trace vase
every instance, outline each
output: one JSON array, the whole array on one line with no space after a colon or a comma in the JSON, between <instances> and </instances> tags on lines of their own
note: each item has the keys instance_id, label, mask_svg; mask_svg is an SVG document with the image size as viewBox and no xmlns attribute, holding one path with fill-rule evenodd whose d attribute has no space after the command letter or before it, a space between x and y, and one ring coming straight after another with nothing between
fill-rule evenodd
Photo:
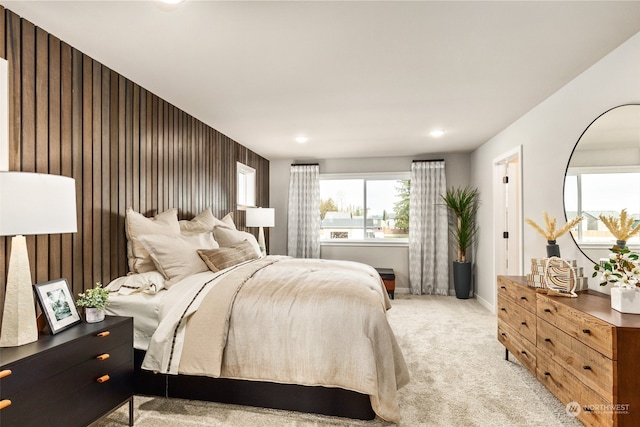
<instances>
[{"instance_id":1,"label":"vase","mask_svg":"<svg viewBox=\"0 0 640 427\"><path fill-rule=\"evenodd\" d=\"M640 290L617 287L611 287L611 308L622 313L636 314L640 314Z\"/></svg>"},{"instance_id":2,"label":"vase","mask_svg":"<svg viewBox=\"0 0 640 427\"><path fill-rule=\"evenodd\" d=\"M86 322L91 323L95 323L103 321L105 317L105 311L103 310L99 310L96 308L92 307L88 307L86 308L85 309L85 316Z\"/></svg>"},{"instance_id":3,"label":"vase","mask_svg":"<svg viewBox=\"0 0 640 427\"><path fill-rule=\"evenodd\" d=\"M470 295L471 291L472 271L471 266L471 262L466 262L454 261L453 264L454 286L456 297L459 299L468 299Z\"/></svg>"},{"instance_id":4,"label":"vase","mask_svg":"<svg viewBox=\"0 0 640 427\"><path fill-rule=\"evenodd\" d=\"M547 250L547 256L548 258L552 257L556 257L560 258L560 252L559 245L556 244L556 240L548 240L547 243L548 243L546 248Z\"/></svg>"},{"instance_id":5,"label":"vase","mask_svg":"<svg viewBox=\"0 0 640 427\"><path fill-rule=\"evenodd\" d=\"M626 240L617 240L616 242L616 246L621 249L624 249L626 246Z\"/></svg>"}]
</instances>

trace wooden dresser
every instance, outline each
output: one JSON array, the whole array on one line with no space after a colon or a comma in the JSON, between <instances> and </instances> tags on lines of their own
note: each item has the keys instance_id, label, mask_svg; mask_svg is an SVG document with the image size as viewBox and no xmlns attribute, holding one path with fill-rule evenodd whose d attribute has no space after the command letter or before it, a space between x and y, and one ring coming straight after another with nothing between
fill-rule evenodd
<instances>
[{"instance_id":1,"label":"wooden dresser","mask_svg":"<svg viewBox=\"0 0 640 427\"><path fill-rule=\"evenodd\" d=\"M525 276L498 276L498 340L556 396L565 404L576 402L580 409L576 411L578 419L587 426L640 426L640 376L637 367L640 362L640 315L623 314L611 309L608 295L589 290L580 292L578 298L553 297L542 294L536 294L534 289L527 286ZM532 309L535 316L531 318Z\"/></svg>"},{"instance_id":2,"label":"wooden dresser","mask_svg":"<svg viewBox=\"0 0 640 427\"><path fill-rule=\"evenodd\" d=\"M133 318L107 316L102 323L82 323L55 335L42 336L38 341L18 347L0 348L0 423L2 427L21 426L85 426L125 403L129 402L130 425L133 425Z\"/></svg>"}]
</instances>

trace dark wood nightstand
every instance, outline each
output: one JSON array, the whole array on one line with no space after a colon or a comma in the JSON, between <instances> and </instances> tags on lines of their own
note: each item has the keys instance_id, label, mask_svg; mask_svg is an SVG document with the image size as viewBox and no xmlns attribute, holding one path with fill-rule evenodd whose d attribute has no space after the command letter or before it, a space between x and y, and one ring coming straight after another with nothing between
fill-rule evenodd
<instances>
[{"instance_id":1,"label":"dark wood nightstand","mask_svg":"<svg viewBox=\"0 0 640 427\"><path fill-rule=\"evenodd\" d=\"M394 300L395 284L395 274L393 269L389 268L376 268L376 270L381 277L383 281L390 298Z\"/></svg>"},{"instance_id":2,"label":"dark wood nightstand","mask_svg":"<svg viewBox=\"0 0 640 427\"><path fill-rule=\"evenodd\" d=\"M134 391L133 374L133 318L107 316L104 321L97 323L81 323L55 335L42 335L38 341L18 347L0 348L0 408L0 423L1 427L20 426L86 426L128 402L129 406L129 425L133 426L133 395Z\"/></svg>"}]
</instances>

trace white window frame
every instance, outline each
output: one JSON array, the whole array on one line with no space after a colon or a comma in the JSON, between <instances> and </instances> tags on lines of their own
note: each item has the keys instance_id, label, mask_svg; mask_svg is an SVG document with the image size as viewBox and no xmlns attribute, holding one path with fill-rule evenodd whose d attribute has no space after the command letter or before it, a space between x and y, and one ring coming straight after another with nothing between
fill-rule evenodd
<instances>
[{"instance_id":1,"label":"white window frame","mask_svg":"<svg viewBox=\"0 0 640 427\"><path fill-rule=\"evenodd\" d=\"M247 207L256 207L256 170L240 162L237 162L237 208L244 211Z\"/></svg>"},{"instance_id":2,"label":"white window frame","mask_svg":"<svg viewBox=\"0 0 640 427\"><path fill-rule=\"evenodd\" d=\"M363 199L365 215L365 225L366 223L366 181L383 180L410 180L411 173L408 171L406 172L395 172L351 173L319 174L319 180L360 179L365 181ZM386 239L327 239L319 238L320 246L408 246L408 238Z\"/></svg>"}]
</instances>

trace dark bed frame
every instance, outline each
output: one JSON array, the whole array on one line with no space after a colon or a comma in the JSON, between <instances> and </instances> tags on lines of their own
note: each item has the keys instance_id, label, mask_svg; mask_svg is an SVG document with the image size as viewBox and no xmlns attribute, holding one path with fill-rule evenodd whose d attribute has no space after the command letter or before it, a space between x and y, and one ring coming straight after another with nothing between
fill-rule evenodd
<instances>
[{"instance_id":1,"label":"dark bed frame","mask_svg":"<svg viewBox=\"0 0 640 427\"><path fill-rule=\"evenodd\" d=\"M375 412L371 409L370 396L345 389L316 386L309 386L197 376L157 374L140 368L146 352L134 349L135 371L135 394L199 400L295 411L320 414L365 420L375 419Z\"/></svg>"}]
</instances>

